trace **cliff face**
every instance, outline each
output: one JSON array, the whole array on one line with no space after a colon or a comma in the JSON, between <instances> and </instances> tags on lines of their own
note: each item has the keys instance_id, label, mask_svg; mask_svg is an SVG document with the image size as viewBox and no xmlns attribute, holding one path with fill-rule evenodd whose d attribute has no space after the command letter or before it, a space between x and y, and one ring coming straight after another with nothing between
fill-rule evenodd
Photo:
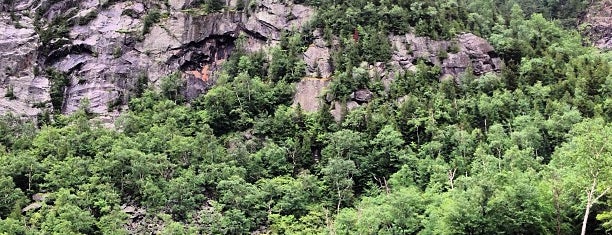
<instances>
[{"instance_id":1,"label":"cliff face","mask_svg":"<svg viewBox=\"0 0 612 235\"><path fill-rule=\"evenodd\" d=\"M28 116L34 116L38 113L38 109L33 106L38 103L43 103L49 101L49 96L48 92L49 88L48 80L41 76L35 76L33 68L36 64L36 60L38 56L39 37L32 27L18 28L10 22L11 20L9 15L3 12L0 16L0 50L0 92L2 95L0 98L0 112L5 113L9 112L27 115ZM23 17L21 24L31 25L32 19Z\"/></svg>"},{"instance_id":2,"label":"cliff face","mask_svg":"<svg viewBox=\"0 0 612 235\"><path fill-rule=\"evenodd\" d=\"M150 1L84 0L13 0L0 3L0 77L0 113L10 112L27 117L35 117L46 110L54 110L67 114L74 112L87 100L90 112L97 114L105 123L111 123L126 107L127 101L146 86L159 86L161 78L177 72L185 85L183 94L188 100L206 91L214 82L214 73L235 48L240 35L244 35L244 46L247 51L255 51L279 43L281 31L301 28L315 15L312 8L279 0L248 1L234 0L226 2L225 9L210 13L191 0ZM471 67L476 75L499 71L501 62L487 41L472 34L462 34L450 41L439 41L409 34L388 36L393 49L391 61L368 65L371 74L379 73L388 85L397 72L413 70L417 60L423 59L428 63L441 66L443 75L455 77ZM306 49L303 58L307 66L307 79L298 84L296 101L310 112L319 108L319 95L333 77L334 70L330 55L335 48L323 40L320 32L315 30L313 43ZM322 82L311 77L324 78Z\"/></svg>"},{"instance_id":3,"label":"cliff face","mask_svg":"<svg viewBox=\"0 0 612 235\"><path fill-rule=\"evenodd\" d=\"M498 57L491 44L484 39L470 33L464 33L451 40L435 40L425 37L421 37L411 34L389 36L392 49L391 59L388 63L378 62L372 65L360 65L368 71L371 78L379 76L387 88L394 79L396 74L411 71L416 71L416 65L420 59L428 64L440 66L441 70L440 79L455 79L457 83L459 76L468 70L478 76L488 73L495 73L500 72L503 65L502 60ZM305 52L303 57L307 66L307 77L297 84L295 100L304 110L312 112L319 109L320 105L322 92L333 78L334 71L330 56L333 50L334 45L327 45L316 30L314 34L315 39ZM352 100L348 101L347 106L348 110L359 107L359 103L367 103L371 98L365 99L361 98L360 93L370 93L366 90L358 90L353 93ZM336 110L332 111L338 121L341 111L338 103L334 102L332 106Z\"/></svg>"},{"instance_id":4,"label":"cliff face","mask_svg":"<svg viewBox=\"0 0 612 235\"><path fill-rule=\"evenodd\" d=\"M585 27L585 31L586 35L590 38L595 46L603 50L608 50L612 49L612 0L603 0L599 1L592 1L592 3L589 7L581 22Z\"/></svg>"},{"instance_id":5,"label":"cliff face","mask_svg":"<svg viewBox=\"0 0 612 235\"><path fill-rule=\"evenodd\" d=\"M238 37L245 34L246 49L253 51L275 44L280 38L280 32L284 29L299 28L306 23L313 13L312 9L301 5L286 4L273 0L262 1L241 11L235 9L240 3L231 0L223 12L207 13L197 7L189 0L171 0L166 4L153 1L109 1L87 0L83 1L69 0L60 1L44 0L40 1L14 0L0 6L0 77L0 93L4 94L0 99L0 113L10 112L33 117L44 110L53 108L64 113L71 113L78 109L84 99L89 101L89 111L100 115L103 120L112 121L126 104L129 97L142 88L143 83L158 85L160 78L178 71L186 84L185 97L192 98L209 88L211 74L229 55L234 48Z\"/></svg>"}]
</instances>

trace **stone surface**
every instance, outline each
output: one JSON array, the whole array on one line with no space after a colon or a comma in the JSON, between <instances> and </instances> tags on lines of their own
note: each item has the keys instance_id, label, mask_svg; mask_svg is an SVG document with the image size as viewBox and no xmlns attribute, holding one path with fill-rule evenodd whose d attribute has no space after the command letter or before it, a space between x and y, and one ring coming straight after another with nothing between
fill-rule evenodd
<instances>
[{"instance_id":1,"label":"stone surface","mask_svg":"<svg viewBox=\"0 0 612 235\"><path fill-rule=\"evenodd\" d=\"M419 59L423 60L427 63L434 65L439 65L442 69L442 77L449 75L456 77L464 72L471 67L475 75L481 75L490 72L499 72L502 66L501 61L496 55L492 46L484 39L470 33L464 33L449 41L439 41L424 37L419 37L412 34L408 34L399 36L389 36L394 50L392 56L392 66L406 70L414 71L414 67Z\"/></svg>"},{"instance_id":2,"label":"stone surface","mask_svg":"<svg viewBox=\"0 0 612 235\"><path fill-rule=\"evenodd\" d=\"M32 194L32 199L37 202L40 202L45 200L49 195L48 193L37 193L33 195Z\"/></svg>"},{"instance_id":3,"label":"stone surface","mask_svg":"<svg viewBox=\"0 0 612 235\"><path fill-rule=\"evenodd\" d=\"M304 53L303 57L305 62L307 66L307 76L314 77L325 78L329 78L333 72L333 68L331 64L330 49L325 41L322 37L320 30L316 30L313 34L315 38L314 42L310 45L308 47Z\"/></svg>"},{"instance_id":4,"label":"stone surface","mask_svg":"<svg viewBox=\"0 0 612 235\"><path fill-rule=\"evenodd\" d=\"M601 49L606 50L612 50L612 0L603 0L599 1L592 1L586 13L580 23L586 26L584 33L590 38L595 46Z\"/></svg>"},{"instance_id":5,"label":"stone surface","mask_svg":"<svg viewBox=\"0 0 612 235\"><path fill-rule=\"evenodd\" d=\"M347 112L349 112L354 109L360 107L358 103L354 101L350 101L346 102L346 106L341 103L337 101L336 101L332 103L332 108L330 111L336 122L341 122L344 117L346 116Z\"/></svg>"},{"instance_id":6,"label":"stone surface","mask_svg":"<svg viewBox=\"0 0 612 235\"><path fill-rule=\"evenodd\" d=\"M374 94L370 91L367 89L361 89L354 92L350 95L350 98L358 102L368 102L373 99Z\"/></svg>"},{"instance_id":7,"label":"stone surface","mask_svg":"<svg viewBox=\"0 0 612 235\"><path fill-rule=\"evenodd\" d=\"M332 75L333 69L330 62L330 55L329 48L325 47L321 47L314 45L310 45L304 53L304 60L307 66L307 74L308 76L324 78L328 78Z\"/></svg>"},{"instance_id":8,"label":"stone surface","mask_svg":"<svg viewBox=\"0 0 612 235\"><path fill-rule=\"evenodd\" d=\"M32 203L22 209L22 212L27 212L33 210L35 210L43 206L42 205L42 204L38 202L33 202L35 203Z\"/></svg>"},{"instance_id":9,"label":"stone surface","mask_svg":"<svg viewBox=\"0 0 612 235\"><path fill-rule=\"evenodd\" d=\"M329 84L329 80L325 79L309 78L305 78L296 85L296 92L294 98L294 105L299 104L303 110L309 112L313 112L318 111L320 107L323 100L320 96L321 96L324 90Z\"/></svg>"},{"instance_id":10,"label":"stone surface","mask_svg":"<svg viewBox=\"0 0 612 235\"><path fill-rule=\"evenodd\" d=\"M22 15L18 23L5 14L0 13L0 46L0 113L5 113L9 112L30 117L35 116L39 113L38 109L33 106L49 101L48 91L49 87L47 79L36 75L34 68L37 63L39 40L38 36L32 27L27 27L32 25L32 19Z\"/></svg>"},{"instance_id":11,"label":"stone surface","mask_svg":"<svg viewBox=\"0 0 612 235\"><path fill-rule=\"evenodd\" d=\"M442 73L439 79L454 79L458 82L458 77L472 67L473 75L481 75L491 72L500 72L502 65L502 61L496 54L493 47L484 39L469 33L464 33L449 41L435 40L425 37L419 37L412 34L397 36L391 35L389 39L393 49L391 61L387 62L377 62L373 64L361 63L359 67L365 69L370 79L380 79L386 91L390 90L390 85L397 74L416 70L416 65L420 59L430 65L437 65L441 67ZM298 91L295 97L295 103L299 103L306 111L316 111L320 106L321 99L318 97L328 84L322 85L316 78L332 79L333 71L330 52L336 43L330 44L323 40L321 31L316 29L313 33L314 40L305 51L303 57L307 66L306 71L307 77L297 85ZM351 100L347 103L347 111L360 104L370 102L373 98L373 93L366 89L362 89L353 92L350 96ZM339 121L342 109L339 104L333 104L333 100L326 99L326 101L334 106L331 111Z\"/></svg>"},{"instance_id":12,"label":"stone surface","mask_svg":"<svg viewBox=\"0 0 612 235\"><path fill-rule=\"evenodd\" d=\"M64 101L59 109L64 113L72 113L81 107L84 100L88 101L89 109L107 123L111 123L121 112L143 78L153 87L158 87L162 78L179 70L186 88L181 92L189 99L196 97L207 90L215 81L215 72L236 47L237 37L245 35L245 50L255 51L277 44L282 30L296 29L304 25L315 13L312 8L279 0L263 0L245 11L234 10L239 0L227 0L228 10L219 13L201 14L192 8L193 0L169 0L167 8L154 1L118 1L111 4L96 0L29 1L17 0L13 6L1 5L0 28L4 32L0 37L0 89L4 95L12 89L12 95L0 97L0 112L11 112L33 117L51 107L49 91L52 83L43 71L51 68L66 74L70 82L63 90ZM457 77L469 68L477 75L499 71L502 63L487 41L472 34L462 34L449 41L437 40L407 34L388 36L393 48L392 59L389 63L381 62L361 65L370 77L380 79L387 91L396 74L415 70L418 59L442 68L442 77ZM314 30L312 43L306 49L303 55L308 77L298 84L294 104L300 104L305 111L315 111L319 109L321 100L319 96L333 78L331 52L338 40L332 39L330 44L324 39L320 30ZM49 21L55 17L69 15L69 22L79 22L70 26L66 37L54 39L53 43L65 43L46 54L39 54L42 44L29 16L38 9L44 9L42 16ZM164 17L157 23L152 24L148 32L142 35L144 20L152 8L159 8ZM354 91L351 102L355 104L369 102L374 95L366 90ZM17 22L11 19L9 9L19 18Z\"/></svg>"},{"instance_id":13,"label":"stone surface","mask_svg":"<svg viewBox=\"0 0 612 235\"><path fill-rule=\"evenodd\" d=\"M238 0L228 1L229 9L223 12L206 14L198 14L188 11L193 1L189 0L170 0L167 7L160 1L114 1L108 5L107 1L89 0L78 1L70 0L50 1L14 0L12 5L0 4L0 73L0 113L8 112L33 117L47 109L51 110L50 93L51 82L44 72L34 73L51 69L65 73L70 83L65 87L62 107L54 107L64 113L71 113L77 110L86 99L89 104L88 110L98 115L106 123L112 122L126 107L127 101L144 76L153 87L159 86L161 78L178 71L187 88L183 92L188 99L196 97L207 90L214 81L214 73L235 47L236 40L241 34L246 36L246 51L254 51L278 43L281 30L299 28L313 16L313 10L308 7L276 0L262 0L247 12L235 10ZM42 12L43 28L49 28L48 22L55 18L64 16L69 18L68 36L51 40L51 44L43 45L34 27L34 21L27 17L38 11ZM143 21L153 8L160 9L162 16L160 22L152 24L148 33L143 35ZM43 46L51 48L50 53L38 53ZM17 16L18 20L12 20L11 15Z\"/></svg>"}]
</instances>

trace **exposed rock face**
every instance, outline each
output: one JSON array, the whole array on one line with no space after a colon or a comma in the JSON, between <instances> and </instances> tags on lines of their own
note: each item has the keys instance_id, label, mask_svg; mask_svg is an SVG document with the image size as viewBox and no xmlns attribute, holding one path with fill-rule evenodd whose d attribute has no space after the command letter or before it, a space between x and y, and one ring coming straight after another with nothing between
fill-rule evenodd
<instances>
[{"instance_id":1,"label":"exposed rock face","mask_svg":"<svg viewBox=\"0 0 612 235\"><path fill-rule=\"evenodd\" d=\"M324 99L320 99L322 92L329 84L329 80L325 79L309 78L305 78L296 85L296 92L294 98L294 104L299 104L304 111L311 112L317 111L320 107Z\"/></svg>"},{"instance_id":2,"label":"exposed rock face","mask_svg":"<svg viewBox=\"0 0 612 235\"><path fill-rule=\"evenodd\" d=\"M32 106L49 101L47 79L35 75L33 67L36 63L38 43L38 36L32 28L24 28L14 23L8 15L2 14L0 18L0 59L0 113L5 113L9 112L29 116L36 116L38 113L38 109ZM31 24L32 19L25 17L21 17L22 24Z\"/></svg>"},{"instance_id":3,"label":"exposed rock face","mask_svg":"<svg viewBox=\"0 0 612 235\"><path fill-rule=\"evenodd\" d=\"M0 70L0 92L9 95L0 97L0 112L11 112L33 117L46 108L51 108L50 88L53 84L43 71L51 68L66 75L69 81L63 89L62 107L54 107L64 113L72 113L80 107L83 100L89 100L89 111L100 115L110 123L144 81L156 87L164 76L180 71L187 88L184 92L188 99L198 96L212 84L214 70L232 53L239 35L245 35L245 50L253 51L276 44L280 37L281 30L301 27L313 14L313 9L300 5L294 5L276 0L265 0L244 11L233 10L238 1L228 1L229 8L226 12L203 14L196 9L190 9L192 0L168 0L168 6L152 1L104 1L92 0L76 1L72 0L52 1L48 0L36 1L16 0L10 5L0 5ZM40 32L52 28L52 20L64 17L68 32L45 41L39 37ZM145 20L153 14L154 9L159 9L159 22L152 20L148 23L148 30L144 31ZM36 22L26 16L38 13L41 17L41 30L35 30ZM48 49L47 53L38 53L42 49Z\"/></svg>"},{"instance_id":4,"label":"exposed rock face","mask_svg":"<svg viewBox=\"0 0 612 235\"><path fill-rule=\"evenodd\" d=\"M370 78L380 78L387 91L397 72L416 71L416 65L420 59L427 64L440 66L442 70L441 79L452 78L456 79L470 68L475 75L481 75L491 72L500 72L502 65L502 61L496 54L493 47L484 39L470 33L458 35L455 39L448 41L438 41L425 37L420 37L410 34L399 36L390 35L389 39L393 47L392 57L389 63L379 62L369 65L364 62L360 66L368 71ZM335 44L330 45L323 39L320 30L313 32L314 41L304 53L304 60L307 66L307 78L298 84L294 103L298 103L307 111L315 111L319 108L322 101L319 96L329 83L322 83L313 78L331 78L333 70L330 53ZM374 94L365 88L354 92L350 95L351 100L347 102L346 111L350 111L361 104L369 102L374 98ZM327 100L333 104L332 113L336 119L340 121L344 107L338 103Z\"/></svg>"},{"instance_id":5,"label":"exposed rock face","mask_svg":"<svg viewBox=\"0 0 612 235\"><path fill-rule=\"evenodd\" d=\"M449 75L455 77L465 72L468 68L472 67L474 75L481 75L490 72L496 72L500 71L502 63L500 58L496 55L492 46L484 39L469 33L463 34L450 41L438 41L425 37L418 37L412 34L408 34L401 36L391 36L390 38L394 51L392 57L392 64L396 67L408 70L413 70L419 59L423 60L427 63L435 65L441 66L442 70L442 77Z\"/></svg>"},{"instance_id":6,"label":"exposed rock face","mask_svg":"<svg viewBox=\"0 0 612 235\"><path fill-rule=\"evenodd\" d=\"M332 103L332 108L330 111L336 122L341 122L344 117L345 117L347 113L361 106L355 101L348 101L344 106L341 102L336 101Z\"/></svg>"},{"instance_id":7,"label":"exposed rock face","mask_svg":"<svg viewBox=\"0 0 612 235\"><path fill-rule=\"evenodd\" d=\"M16 0L10 5L4 4L0 6L0 66L0 90L4 95L0 99L0 112L11 112L33 117L46 109L54 108L64 113L71 113L80 108L83 101L88 99L89 111L97 114L108 123L118 116L130 97L142 89L143 83L158 87L161 78L178 71L186 88L182 93L189 99L194 98L209 88L215 78L214 73L235 48L240 35L244 35L243 45L247 51L256 51L277 43L283 30L300 28L310 19L314 12L311 8L278 0L263 0L243 11L234 10L239 0L227 0L228 8L224 12L205 14L194 8L191 0L152 1L45 0L39 1ZM470 68L477 75L500 70L501 60L497 58L490 44L483 39L471 34L463 34L450 41L437 41L409 34L389 37L394 49L391 63L381 62L365 66L371 77L379 76L387 88L395 73L413 69L420 58L426 63L441 66L444 77L455 77ZM315 39L302 55L307 66L307 79L298 84L295 101L308 111L314 111L319 108L321 91L327 86L334 70L331 61L331 51L334 46L324 40L320 31L316 30L313 35ZM352 100L355 104L369 102L374 96L368 90L354 92ZM61 86L46 73L49 68L67 77L66 84ZM66 32L56 32L54 19L64 19L59 23L67 25ZM55 108L51 105L53 99L60 99ZM52 100L51 92L55 89L56 95ZM28 17L38 15L39 20ZM160 12L155 19L155 11Z\"/></svg>"},{"instance_id":8,"label":"exposed rock face","mask_svg":"<svg viewBox=\"0 0 612 235\"><path fill-rule=\"evenodd\" d=\"M316 30L313 34L315 38L314 42L307 49L304 53L304 60L307 66L307 76L314 77L327 78L331 76L333 72L333 68L331 64L330 49L325 41L322 37L320 30Z\"/></svg>"},{"instance_id":9,"label":"exposed rock face","mask_svg":"<svg viewBox=\"0 0 612 235\"><path fill-rule=\"evenodd\" d=\"M591 39L596 47L605 50L612 50L612 0L602 0L600 1L593 1L593 4L590 6L581 23L587 25L586 32L585 32Z\"/></svg>"}]
</instances>

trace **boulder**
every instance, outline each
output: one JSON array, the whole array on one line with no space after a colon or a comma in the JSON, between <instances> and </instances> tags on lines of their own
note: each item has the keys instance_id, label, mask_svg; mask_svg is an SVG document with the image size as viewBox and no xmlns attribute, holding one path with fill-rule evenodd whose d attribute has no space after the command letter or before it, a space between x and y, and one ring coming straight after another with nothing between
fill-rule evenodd
<instances>
[{"instance_id":1,"label":"boulder","mask_svg":"<svg viewBox=\"0 0 612 235\"><path fill-rule=\"evenodd\" d=\"M32 196L32 199L37 202L41 202L45 200L49 195L48 193L37 193Z\"/></svg>"},{"instance_id":2,"label":"boulder","mask_svg":"<svg viewBox=\"0 0 612 235\"><path fill-rule=\"evenodd\" d=\"M128 214L133 214L136 210L136 208L132 206L124 206L126 207L122 208L122 211Z\"/></svg>"},{"instance_id":3,"label":"boulder","mask_svg":"<svg viewBox=\"0 0 612 235\"><path fill-rule=\"evenodd\" d=\"M22 209L22 212L27 212L33 210L35 210L43 206L42 205L42 204L37 202L33 202L35 203L32 203Z\"/></svg>"},{"instance_id":4,"label":"boulder","mask_svg":"<svg viewBox=\"0 0 612 235\"><path fill-rule=\"evenodd\" d=\"M374 95L372 92L367 89L361 89L354 92L350 95L350 98L355 101L360 102L362 103L371 101Z\"/></svg>"},{"instance_id":5,"label":"boulder","mask_svg":"<svg viewBox=\"0 0 612 235\"><path fill-rule=\"evenodd\" d=\"M342 121L342 119L347 113L356 108L360 107L360 106L357 102L353 101L348 101L345 106L341 103L337 101L334 101L332 105L332 110L331 108L330 112L334 118L335 121L338 122Z\"/></svg>"}]
</instances>

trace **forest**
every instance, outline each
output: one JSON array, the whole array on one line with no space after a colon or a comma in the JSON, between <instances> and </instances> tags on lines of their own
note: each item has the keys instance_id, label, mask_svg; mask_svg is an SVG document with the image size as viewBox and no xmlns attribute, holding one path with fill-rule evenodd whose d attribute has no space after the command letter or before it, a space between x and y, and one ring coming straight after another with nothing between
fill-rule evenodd
<instances>
[{"instance_id":1,"label":"forest","mask_svg":"<svg viewBox=\"0 0 612 235\"><path fill-rule=\"evenodd\" d=\"M577 19L591 1L579 0L457 0L445 1L423 0L293 0L317 8L317 14L307 29L284 32L278 47L250 54L238 46L220 70L216 85L195 100L186 100L179 91L185 87L178 73L162 78L158 89L146 83L111 129L103 126L88 109L86 100L74 115L49 114L33 122L8 114L0 117L0 235L25 234L579 234L611 234L612 225L612 52L591 47L589 40L580 34ZM449 39L462 32L471 32L490 41L505 65L500 72L476 76L468 71L456 79L440 79L440 67L420 61L417 71L397 74L387 92L379 78L365 76L359 64L390 61L391 49L387 35L411 32L436 39ZM324 96L345 104L351 92L366 88L373 92L373 100L343 114L340 122L333 119L328 101L316 112L307 112L293 102L296 83L305 76L302 54L315 29L321 29L327 41L341 43L332 53L334 75ZM362 35L358 41L352 39L357 27ZM223 10L215 3L206 9ZM217 1L202 1L204 5Z\"/></svg>"}]
</instances>

